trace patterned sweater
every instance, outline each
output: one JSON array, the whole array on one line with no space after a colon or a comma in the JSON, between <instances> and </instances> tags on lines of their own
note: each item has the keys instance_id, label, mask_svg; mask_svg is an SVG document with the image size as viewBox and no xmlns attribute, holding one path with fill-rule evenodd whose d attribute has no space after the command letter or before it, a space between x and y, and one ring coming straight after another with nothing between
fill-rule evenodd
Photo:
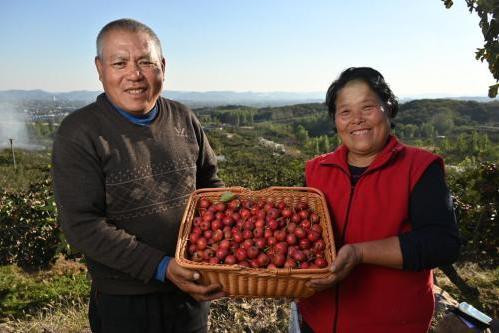
<instances>
[{"instance_id":1,"label":"patterned sweater","mask_svg":"<svg viewBox=\"0 0 499 333\"><path fill-rule=\"evenodd\" d=\"M217 176L216 158L198 121L191 110L179 103L162 98L158 100L158 115L150 126L142 126L132 123L120 115L102 93L95 102L67 116L59 128L53 145L52 168L55 194L61 227L69 243L85 254L93 283L98 290L111 294L140 294L177 289L170 283L161 283L153 279L158 264L165 255L174 256L179 226L188 196L197 188L224 186Z\"/></svg>"}]
</instances>

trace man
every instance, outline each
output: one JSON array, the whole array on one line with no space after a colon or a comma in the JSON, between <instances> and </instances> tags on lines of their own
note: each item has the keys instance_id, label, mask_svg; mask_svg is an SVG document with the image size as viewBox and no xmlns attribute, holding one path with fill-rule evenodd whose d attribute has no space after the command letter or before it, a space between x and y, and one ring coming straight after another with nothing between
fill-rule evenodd
<instances>
[{"instance_id":1,"label":"man","mask_svg":"<svg viewBox=\"0 0 499 333\"><path fill-rule=\"evenodd\" d=\"M56 136L53 149L53 178L61 226L69 243L84 253L92 281L89 309L90 326L94 332L203 332L207 329L208 301L223 296L220 285L204 285L198 282L200 273L181 268L173 258L179 226L188 195L197 188L223 186L217 175L216 158L198 121L190 109L176 102L160 97L165 73L165 64L159 39L149 27L135 20L119 19L104 26L97 37L97 54L95 62L104 91L93 103L67 116L62 123Z\"/></svg>"}]
</instances>

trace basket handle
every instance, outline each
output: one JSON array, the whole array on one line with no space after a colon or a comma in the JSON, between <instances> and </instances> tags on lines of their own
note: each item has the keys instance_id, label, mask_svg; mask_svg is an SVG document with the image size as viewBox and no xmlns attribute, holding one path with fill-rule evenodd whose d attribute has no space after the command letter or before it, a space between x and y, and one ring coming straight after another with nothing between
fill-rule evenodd
<instances>
[{"instance_id":1,"label":"basket handle","mask_svg":"<svg viewBox=\"0 0 499 333\"><path fill-rule=\"evenodd\" d=\"M237 186L232 186L234 187L230 187L212 188L201 188L194 191L193 194L198 194L208 192L222 192L235 191L237 192L246 191L247 189L243 187Z\"/></svg>"},{"instance_id":2,"label":"basket handle","mask_svg":"<svg viewBox=\"0 0 499 333\"><path fill-rule=\"evenodd\" d=\"M189 223L181 223L178 235L184 235L186 232L187 224ZM188 200L186 207L186 208L191 207L191 203L194 199L194 197L195 196L191 195ZM185 209L183 217L181 221L185 221L188 214L189 214L189 210L187 209Z\"/></svg>"},{"instance_id":3,"label":"basket handle","mask_svg":"<svg viewBox=\"0 0 499 333\"><path fill-rule=\"evenodd\" d=\"M224 189L227 191L232 191L230 190L239 191L247 191L247 189L241 186L232 186Z\"/></svg>"}]
</instances>

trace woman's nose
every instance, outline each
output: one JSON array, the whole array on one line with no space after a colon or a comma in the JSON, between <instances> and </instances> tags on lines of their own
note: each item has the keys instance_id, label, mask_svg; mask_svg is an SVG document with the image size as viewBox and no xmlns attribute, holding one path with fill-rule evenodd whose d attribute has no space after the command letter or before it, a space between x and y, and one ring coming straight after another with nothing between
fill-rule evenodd
<instances>
[{"instance_id":1,"label":"woman's nose","mask_svg":"<svg viewBox=\"0 0 499 333\"><path fill-rule=\"evenodd\" d=\"M354 123L359 123L364 121L364 115L362 111L363 110L355 110L351 112L351 117L352 115L351 121Z\"/></svg>"}]
</instances>

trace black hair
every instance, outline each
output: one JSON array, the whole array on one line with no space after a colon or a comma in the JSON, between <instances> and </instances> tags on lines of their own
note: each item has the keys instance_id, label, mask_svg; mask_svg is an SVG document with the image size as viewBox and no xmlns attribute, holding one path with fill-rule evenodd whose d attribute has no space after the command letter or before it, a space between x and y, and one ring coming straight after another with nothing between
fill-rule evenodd
<instances>
[{"instance_id":1,"label":"black hair","mask_svg":"<svg viewBox=\"0 0 499 333\"><path fill-rule=\"evenodd\" d=\"M336 101L338 93L341 89L347 85L350 81L359 80L366 82L369 86L376 94L384 104L385 108L390 112L388 114L389 118L395 118L399 108L397 99L384 79L384 78L379 72L372 68L368 67L352 67L343 71L338 78L330 86L327 92L325 102L328 108L329 115L330 115L334 122L336 109Z\"/></svg>"}]
</instances>

